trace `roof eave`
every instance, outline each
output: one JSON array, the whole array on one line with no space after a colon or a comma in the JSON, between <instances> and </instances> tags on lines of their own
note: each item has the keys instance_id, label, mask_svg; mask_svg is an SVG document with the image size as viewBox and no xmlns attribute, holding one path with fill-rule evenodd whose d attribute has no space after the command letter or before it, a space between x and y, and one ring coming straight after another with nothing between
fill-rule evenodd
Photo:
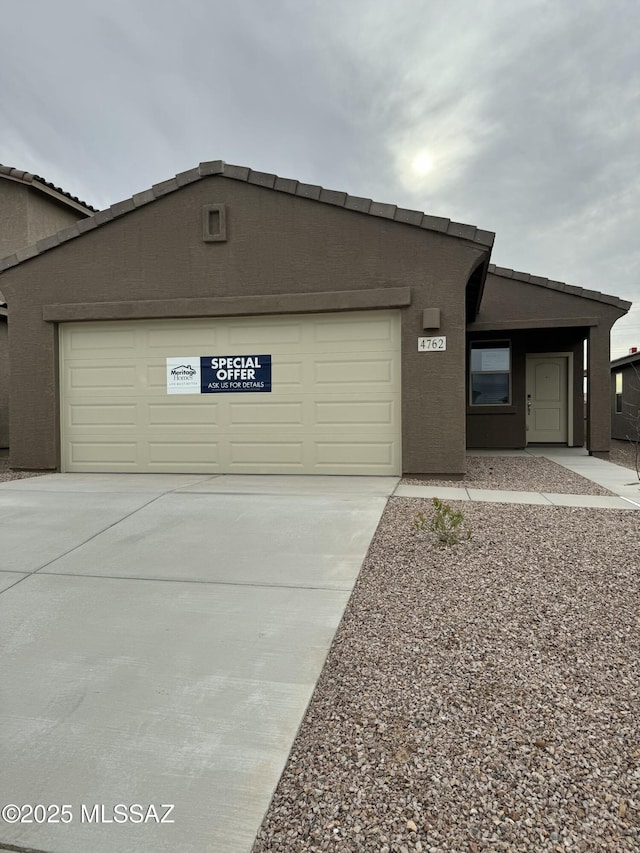
<instances>
[{"instance_id":1,"label":"roof eave","mask_svg":"<svg viewBox=\"0 0 640 853\"><path fill-rule=\"evenodd\" d=\"M21 184L34 189L47 195L59 202L80 212L87 216L91 215L98 211L93 206L89 205L83 201L37 175L0 164L0 178Z\"/></svg>"}]
</instances>

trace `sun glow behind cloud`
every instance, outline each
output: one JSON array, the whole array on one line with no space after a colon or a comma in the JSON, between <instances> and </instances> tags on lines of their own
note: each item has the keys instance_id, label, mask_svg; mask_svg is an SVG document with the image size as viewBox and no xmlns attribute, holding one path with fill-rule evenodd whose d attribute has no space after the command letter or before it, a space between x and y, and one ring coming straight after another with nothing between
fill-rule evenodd
<instances>
[{"instance_id":1,"label":"sun glow behind cloud","mask_svg":"<svg viewBox=\"0 0 640 853\"><path fill-rule=\"evenodd\" d=\"M414 157L411 163L411 167L413 171L419 178L426 177L433 169L435 164L433 157L427 149L421 149Z\"/></svg>"},{"instance_id":2,"label":"sun glow behind cloud","mask_svg":"<svg viewBox=\"0 0 640 853\"><path fill-rule=\"evenodd\" d=\"M468 164L472 154L471 147L468 140L462 130L458 133L452 128L446 135L441 132L432 134L426 144L416 143L416 137L425 138L426 134L409 131L401 138L390 145L397 178L404 188L413 194L432 195L444 189L460 178Z\"/></svg>"}]
</instances>

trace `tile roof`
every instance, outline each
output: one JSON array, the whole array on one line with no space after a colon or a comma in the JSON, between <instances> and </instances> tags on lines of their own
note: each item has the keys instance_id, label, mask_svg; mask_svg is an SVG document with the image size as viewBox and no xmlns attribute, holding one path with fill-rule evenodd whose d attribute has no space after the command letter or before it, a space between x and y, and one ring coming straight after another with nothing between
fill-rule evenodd
<instances>
[{"instance_id":1,"label":"tile roof","mask_svg":"<svg viewBox=\"0 0 640 853\"><path fill-rule=\"evenodd\" d=\"M19 182L36 186L40 185L53 191L53 193L84 208L89 212L96 212L97 209L44 179L37 175L0 164L0 177L6 177Z\"/></svg>"},{"instance_id":2,"label":"tile roof","mask_svg":"<svg viewBox=\"0 0 640 853\"><path fill-rule=\"evenodd\" d=\"M559 291L611 305L628 311L632 304L631 302L606 294L542 277L531 275L531 274L489 264L487 273L519 281L553 290Z\"/></svg>"},{"instance_id":3,"label":"tile roof","mask_svg":"<svg viewBox=\"0 0 640 853\"><path fill-rule=\"evenodd\" d=\"M202 163L194 169L177 174L174 178L156 184L146 191L140 192L93 215L0 261L0 272L39 254L179 189L184 186L210 176L217 175L355 211L438 232L473 242L485 248L491 248L495 238L494 233L465 224L411 210L358 197L266 173L255 171L249 168L227 164L222 161L211 161Z\"/></svg>"}]
</instances>

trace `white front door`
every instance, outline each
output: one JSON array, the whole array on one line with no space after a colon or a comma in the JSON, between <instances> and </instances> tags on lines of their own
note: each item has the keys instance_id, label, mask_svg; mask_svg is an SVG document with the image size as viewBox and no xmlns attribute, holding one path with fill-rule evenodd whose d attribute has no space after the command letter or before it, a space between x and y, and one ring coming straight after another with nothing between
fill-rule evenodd
<instances>
[{"instance_id":1,"label":"white front door","mask_svg":"<svg viewBox=\"0 0 640 853\"><path fill-rule=\"evenodd\" d=\"M527 356L526 363L527 425L527 443L566 443L568 439L568 356Z\"/></svg>"}]
</instances>

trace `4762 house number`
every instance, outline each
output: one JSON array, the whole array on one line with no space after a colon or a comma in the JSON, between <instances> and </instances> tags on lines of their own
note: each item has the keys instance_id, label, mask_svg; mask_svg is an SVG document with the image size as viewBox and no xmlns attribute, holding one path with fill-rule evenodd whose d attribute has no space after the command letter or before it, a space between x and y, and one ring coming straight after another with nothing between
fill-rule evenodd
<instances>
[{"instance_id":1,"label":"4762 house number","mask_svg":"<svg viewBox=\"0 0 640 853\"><path fill-rule=\"evenodd\" d=\"M442 351L446 351L446 336L439 336L437 337L418 337L418 351L421 352Z\"/></svg>"}]
</instances>

